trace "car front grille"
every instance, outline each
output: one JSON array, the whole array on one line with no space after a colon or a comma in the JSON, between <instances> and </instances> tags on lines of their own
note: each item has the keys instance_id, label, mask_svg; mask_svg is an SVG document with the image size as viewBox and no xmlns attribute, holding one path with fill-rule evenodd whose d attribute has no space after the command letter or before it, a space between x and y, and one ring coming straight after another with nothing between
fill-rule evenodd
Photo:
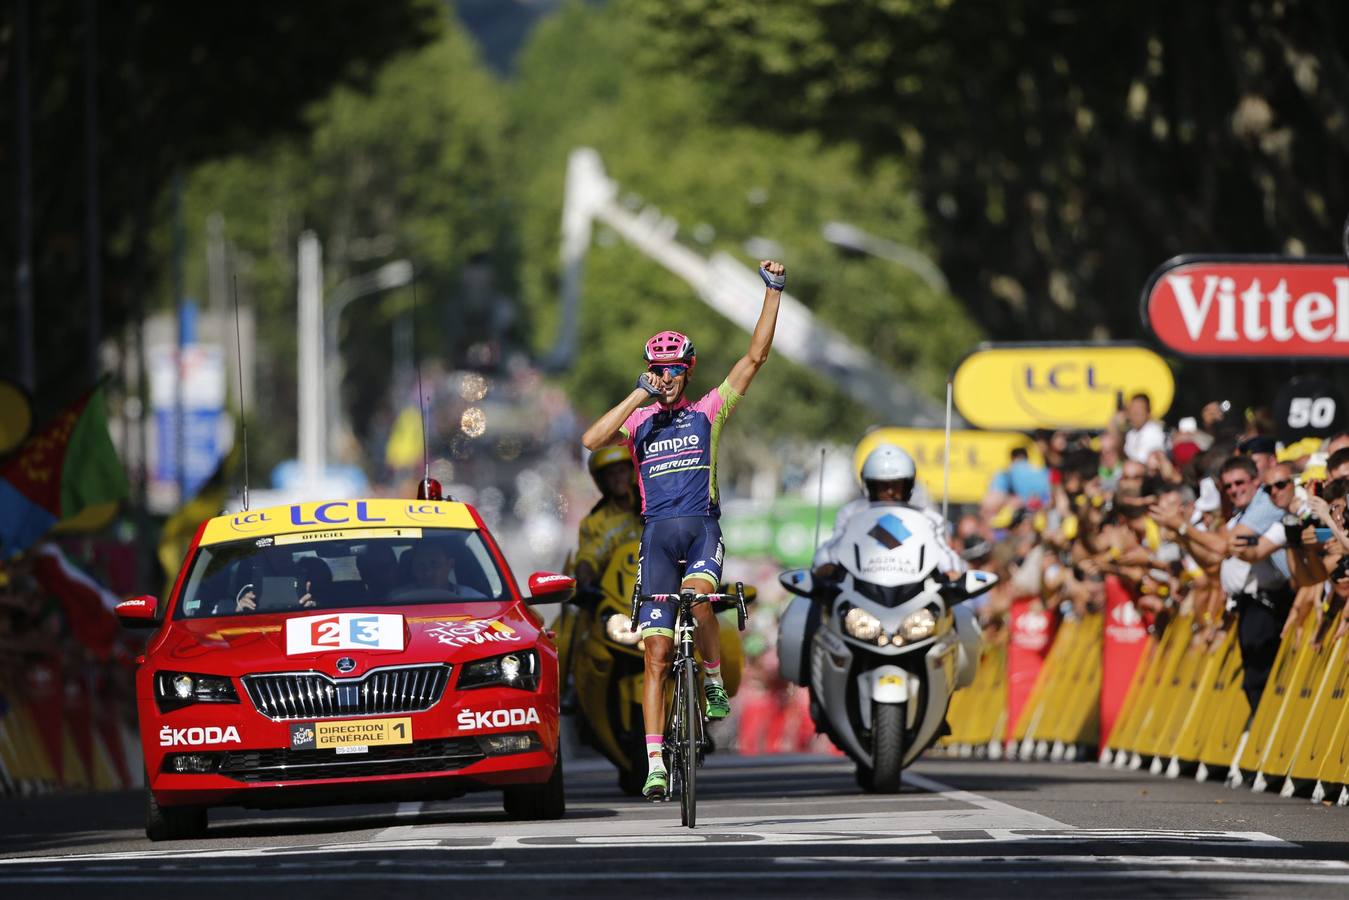
<instances>
[{"instance_id":1,"label":"car front grille","mask_svg":"<svg viewBox=\"0 0 1349 900\"><path fill-rule=\"evenodd\" d=\"M451 771L460 769L486 758L476 738L453 738L416 742L407 745L371 746L367 752L358 755L336 756L332 751L314 750L273 749L249 751L230 751L220 754L218 773L238 781L249 783L283 781L287 782Z\"/></svg>"},{"instance_id":2,"label":"car front grille","mask_svg":"<svg viewBox=\"0 0 1349 900\"><path fill-rule=\"evenodd\" d=\"M450 666L442 664L376 668L360 678L335 679L318 672L277 673L244 676L242 680L249 696L257 710L274 721L333 719L354 716L413 713L427 710L440 700L448 682Z\"/></svg>"}]
</instances>

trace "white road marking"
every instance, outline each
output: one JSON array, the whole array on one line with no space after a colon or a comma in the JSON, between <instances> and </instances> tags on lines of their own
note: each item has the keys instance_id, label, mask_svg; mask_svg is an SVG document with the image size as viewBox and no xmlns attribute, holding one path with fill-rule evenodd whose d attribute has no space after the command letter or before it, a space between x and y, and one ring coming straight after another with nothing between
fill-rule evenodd
<instances>
[{"instance_id":1,"label":"white road marking","mask_svg":"<svg viewBox=\"0 0 1349 900\"><path fill-rule=\"evenodd\" d=\"M851 866L794 873L793 878L889 881L899 880L1002 881L1012 878L1028 881L1078 881L1165 880L1248 883L1349 885L1349 874L1332 874L1213 869L1193 870L1167 869L1078 869L1063 872L1049 867L1048 861L1008 866L980 862L981 868L968 868L969 861L945 859L940 868L924 869L907 866L885 871L870 871ZM293 882L335 881L345 884L357 882L489 882L499 884L504 881L545 882L631 882L635 879L663 879L691 882L762 881L774 873L762 870L700 871L672 869L635 872L594 872L560 871L541 873L524 873L505 870L483 873L434 872L428 873L390 871L377 873L315 871L311 873L230 874L230 882L269 884ZM124 884L128 873L84 875L68 874L0 876L0 884ZM170 871L136 871L135 876L140 884L216 883L217 874L178 870Z\"/></svg>"}]
</instances>

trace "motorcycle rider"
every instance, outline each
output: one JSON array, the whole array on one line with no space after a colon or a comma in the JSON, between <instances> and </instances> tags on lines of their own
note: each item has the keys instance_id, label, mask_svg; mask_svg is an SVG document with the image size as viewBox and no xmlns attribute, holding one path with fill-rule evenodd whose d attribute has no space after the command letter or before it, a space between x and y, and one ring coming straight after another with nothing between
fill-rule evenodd
<instances>
[{"instance_id":1,"label":"motorcycle rider","mask_svg":"<svg viewBox=\"0 0 1349 900\"><path fill-rule=\"evenodd\" d=\"M901 448L891 443L879 443L870 452L863 463L860 475L867 495L841 507L836 517L834 532L828 540L818 548L813 559L812 574L820 582L835 582L843 578L843 561L839 553L849 519L858 513L874 507L897 506L919 513L931 526L931 538L937 549L938 570L952 581L967 570L966 560L947 542L947 521L935 509L913 502L916 473L916 466L911 456ZM956 629L966 647L965 653L974 653L977 660L978 635L961 626L957 619ZM950 734L950 724L943 718L939 735Z\"/></svg>"},{"instance_id":2,"label":"motorcycle rider","mask_svg":"<svg viewBox=\"0 0 1349 900\"><path fill-rule=\"evenodd\" d=\"M617 548L640 539L642 527L638 511L634 468L628 448L612 444L594 451L588 459L588 470L602 497L579 524L577 551L574 573L577 585L576 598L565 657L564 688L561 704L564 711L573 711L576 705L573 667L576 644L590 627L594 607L600 592L600 582Z\"/></svg>"},{"instance_id":3,"label":"motorcycle rider","mask_svg":"<svg viewBox=\"0 0 1349 900\"><path fill-rule=\"evenodd\" d=\"M767 288L748 351L719 385L691 403L684 395L697 358L692 341L682 333L664 330L648 340L643 351L648 370L639 375L633 391L591 425L582 436L583 445L592 450L621 441L629 450L637 469L643 519L638 578L642 594L672 594L686 590L703 594L715 591L720 583L723 554L716 475L716 454L721 428L769 356L785 280L785 267L776 261L762 260L758 271ZM669 788L663 758L664 680L668 677L673 646L674 604L647 602L639 610L638 630L642 633L645 658L643 707L649 774L642 793L652 800L662 799ZM731 710L721 678L719 625L709 604L694 606L698 647L703 660L706 710L709 719L723 719ZM681 579L681 561L687 562ZM653 398L658 403L642 407Z\"/></svg>"},{"instance_id":4,"label":"motorcycle rider","mask_svg":"<svg viewBox=\"0 0 1349 900\"><path fill-rule=\"evenodd\" d=\"M966 571L965 561L947 542L947 521L936 511L914 502L916 467L912 457L899 446L889 443L879 443L868 454L861 467L861 479L867 495L845 505L837 513L833 535L816 550L813 562L814 577L827 581L841 576L841 561L836 551L851 516L876 505L897 505L919 512L932 525L932 537L940 551L939 568L950 579Z\"/></svg>"},{"instance_id":5,"label":"motorcycle rider","mask_svg":"<svg viewBox=\"0 0 1349 900\"><path fill-rule=\"evenodd\" d=\"M600 499L579 525L575 573L578 595L595 590L616 547L639 540L642 528L635 488L635 474L630 453L625 446L613 445L600 448L591 454L588 463L589 472L601 494Z\"/></svg>"}]
</instances>

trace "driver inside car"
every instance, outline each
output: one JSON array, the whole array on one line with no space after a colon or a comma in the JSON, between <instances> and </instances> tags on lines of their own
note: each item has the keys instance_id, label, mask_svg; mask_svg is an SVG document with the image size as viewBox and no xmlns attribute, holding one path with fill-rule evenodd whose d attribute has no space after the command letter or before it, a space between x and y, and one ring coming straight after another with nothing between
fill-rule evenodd
<instances>
[{"instance_id":1,"label":"driver inside car","mask_svg":"<svg viewBox=\"0 0 1349 900\"><path fill-rule=\"evenodd\" d=\"M487 599L483 593L471 587L456 583L452 578L456 564L455 558L447 547L438 542L423 541L413 550L412 565L412 578L414 587L420 589L444 590L461 599Z\"/></svg>"},{"instance_id":2,"label":"driver inside car","mask_svg":"<svg viewBox=\"0 0 1349 900\"><path fill-rule=\"evenodd\" d=\"M356 554L356 567L363 583L367 597L372 602L386 601L397 583L398 560L392 548L387 543L373 542Z\"/></svg>"}]
</instances>

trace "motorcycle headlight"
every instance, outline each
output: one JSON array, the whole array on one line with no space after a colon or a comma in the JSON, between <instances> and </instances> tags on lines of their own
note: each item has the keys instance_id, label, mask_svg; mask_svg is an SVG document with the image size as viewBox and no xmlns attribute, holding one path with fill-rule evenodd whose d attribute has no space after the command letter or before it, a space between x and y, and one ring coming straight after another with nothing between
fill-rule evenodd
<instances>
[{"instance_id":1,"label":"motorcycle headlight","mask_svg":"<svg viewBox=\"0 0 1349 900\"><path fill-rule=\"evenodd\" d=\"M605 634L612 641L619 644L630 646L637 644L640 639L640 634L633 630L631 618L627 615L622 613L612 613L605 619Z\"/></svg>"},{"instance_id":2,"label":"motorcycle headlight","mask_svg":"<svg viewBox=\"0 0 1349 900\"><path fill-rule=\"evenodd\" d=\"M506 686L536 691L540 680L540 666L537 652L531 649L467 663L463 668L458 679L458 689L466 689L493 686Z\"/></svg>"},{"instance_id":3,"label":"motorcycle headlight","mask_svg":"<svg viewBox=\"0 0 1349 900\"><path fill-rule=\"evenodd\" d=\"M858 607L853 607L846 612L844 619L844 627L849 635L859 640L871 642L875 642L882 633L882 627L880 621L870 613Z\"/></svg>"},{"instance_id":4,"label":"motorcycle headlight","mask_svg":"<svg viewBox=\"0 0 1349 900\"><path fill-rule=\"evenodd\" d=\"M911 642L925 639L932 636L936 627L936 617L930 609L924 608L906 617L900 626L899 633L906 642Z\"/></svg>"},{"instance_id":5,"label":"motorcycle headlight","mask_svg":"<svg viewBox=\"0 0 1349 900\"><path fill-rule=\"evenodd\" d=\"M238 696L229 677L190 673L165 671L156 673L154 680L154 690L157 706L161 712L167 712L196 703L239 703Z\"/></svg>"}]
</instances>

